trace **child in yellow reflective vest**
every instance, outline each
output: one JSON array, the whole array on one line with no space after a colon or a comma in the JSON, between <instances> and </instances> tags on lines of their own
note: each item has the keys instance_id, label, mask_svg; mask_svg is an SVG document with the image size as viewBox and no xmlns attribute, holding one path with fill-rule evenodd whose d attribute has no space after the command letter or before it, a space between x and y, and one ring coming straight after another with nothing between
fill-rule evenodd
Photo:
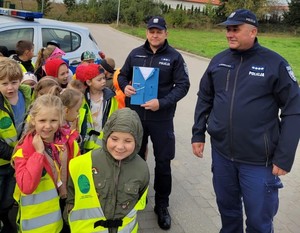
<instances>
[{"instance_id":1,"label":"child in yellow reflective vest","mask_svg":"<svg viewBox=\"0 0 300 233\"><path fill-rule=\"evenodd\" d=\"M8 216L15 216L13 205L14 201L13 197L13 193L15 185L14 169L11 167L10 162L13 152L14 146L16 145L17 141L22 133L24 125L23 122L26 116L31 100L31 90L29 86L20 84L23 74L21 68L17 62L8 58L1 57L0 60L0 220L2 223L2 232L16 233L16 225Z\"/></svg>"},{"instance_id":2,"label":"child in yellow reflective vest","mask_svg":"<svg viewBox=\"0 0 300 233\"><path fill-rule=\"evenodd\" d=\"M85 100L88 106L84 105L88 108L86 112L90 115L86 117L86 122L81 125L82 129L87 133L83 139L84 143L84 149L87 153L87 151L101 147L102 129L105 123L110 116L114 111L118 109L118 105L117 101L115 97L115 92L105 86L106 84L105 72L103 68L96 64L82 64L77 67L76 72L76 78L82 82L86 85L85 96Z\"/></svg>"},{"instance_id":3,"label":"child in yellow reflective vest","mask_svg":"<svg viewBox=\"0 0 300 233\"><path fill-rule=\"evenodd\" d=\"M146 205L146 199L149 182L149 170L146 162L137 154L141 146L143 131L140 120L136 112L128 108L124 108L116 111L112 114L106 123L103 130L103 147L89 152L70 161L70 178L68 184L68 195L66 208L64 214L64 218L69 220L70 227L72 233L89 233L96 232L109 233L138 232L137 211L144 209Z\"/></svg>"},{"instance_id":4,"label":"child in yellow reflective vest","mask_svg":"<svg viewBox=\"0 0 300 233\"><path fill-rule=\"evenodd\" d=\"M60 98L53 95L44 95L37 98L30 109L28 125L26 132L17 145L12 160L15 168L16 180L17 184L15 189L14 198L19 204L19 211L17 220L21 233L37 233L46 232L57 233L61 232L63 224L61 215L60 200L64 200L67 196L66 186L68 173L68 162L79 153L79 148L75 139L70 137L69 131L65 130L61 127L63 122L64 112L64 107Z\"/></svg>"}]
</instances>

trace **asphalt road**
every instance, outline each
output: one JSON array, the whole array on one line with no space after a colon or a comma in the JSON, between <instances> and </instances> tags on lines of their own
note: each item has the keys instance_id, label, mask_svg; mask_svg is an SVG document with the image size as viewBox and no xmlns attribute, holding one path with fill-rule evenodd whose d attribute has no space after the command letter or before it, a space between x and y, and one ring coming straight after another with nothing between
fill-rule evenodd
<instances>
[{"instance_id":1,"label":"asphalt road","mask_svg":"<svg viewBox=\"0 0 300 233\"><path fill-rule=\"evenodd\" d=\"M203 159L198 159L193 155L190 142L196 96L200 79L208 64L209 60L186 53L182 53L189 70L191 85L190 91L184 99L179 102L175 118L176 152L176 158L172 161L173 181L173 190L170 199L170 213L172 217L172 229L168 232L177 233L215 233L219 231L220 225L220 219L215 202L215 198L212 186L210 168L210 148L209 139L207 141ZM300 153L299 148L292 172L282 178L285 187L280 192L280 208L275 220L275 233L300 233L300 161L299 157ZM105 52L106 56L114 58L117 67L121 67L130 51L134 48L144 43L144 41L118 31L106 25L92 24L80 24L88 27L101 48ZM152 186L149 193L149 202L146 210L139 214L140 232L145 233L164 232L156 225L156 217L153 212L154 200L154 194ZM152 150L150 149L148 158L148 162L151 174L151 185L153 184L153 161ZM172 33L171 29L168 34Z\"/></svg>"}]
</instances>

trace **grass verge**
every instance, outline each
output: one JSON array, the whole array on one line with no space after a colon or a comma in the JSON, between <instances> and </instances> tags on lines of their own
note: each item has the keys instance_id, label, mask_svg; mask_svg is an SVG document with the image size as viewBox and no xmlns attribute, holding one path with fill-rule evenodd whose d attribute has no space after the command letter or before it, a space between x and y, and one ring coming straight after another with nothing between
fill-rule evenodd
<instances>
[{"instance_id":1,"label":"grass verge","mask_svg":"<svg viewBox=\"0 0 300 233\"><path fill-rule=\"evenodd\" d=\"M173 29L173 28L169 30L168 39L169 43L176 48L185 51L201 56L208 58L211 58L218 53L228 47L227 41L225 37L225 30L221 28L212 30L202 30L180 29ZM292 67L299 83L300 81L300 38L292 35L277 34L259 33L258 36L259 43L263 46L273 50L278 53L286 59ZM138 28L121 25L115 28L126 33L142 38L145 38L145 28Z\"/></svg>"}]
</instances>

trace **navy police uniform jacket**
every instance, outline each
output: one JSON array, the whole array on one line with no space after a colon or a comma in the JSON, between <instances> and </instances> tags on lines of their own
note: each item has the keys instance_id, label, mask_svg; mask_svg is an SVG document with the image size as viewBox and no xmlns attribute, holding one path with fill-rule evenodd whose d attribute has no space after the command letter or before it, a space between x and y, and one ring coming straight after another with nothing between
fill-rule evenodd
<instances>
[{"instance_id":1,"label":"navy police uniform jacket","mask_svg":"<svg viewBox=\"0 0 300 233\"><path fill-rule=\"evenodd\" d=\"M256 38L254 46L246 51L240 51L228 49L215 56L211 61L201 80L198 95L198 99L195 111L195 123L193 127L193 133L192 142L204 142L206 129L210 135L212 146L221 154L230 160L257 165L269 165L273 163L286 171L290 171L293 163L300 133L300 102L299 87L292 70L286 60L276 53L259 45Z\"/></svg>"},{"instance_id":2,"label":"navy police uniform jacket","mask_svg":"<svg viewBox=\"0 0 300 233\"><path fill-rule=\"evenodd\" d=\"M118 77L118 82L121 89L124 92L125 87L132 81L133 70L133 66L152 67L159 68L158 94L159 110L154 112L150 110L146 110L138 105L130 105L130 99L126 97L126 106L127 106L136 111L142 120L151 120L155 121L168 120L172 119L174 116L177 102L187 94L190 85L187 67L181 54L169 45L166 39L163 46L157 50L155 55L150 48L149 42L146 40L145 44L132 50L128 56L123 67L122 68Z\"/></svg>"}]
</instances>

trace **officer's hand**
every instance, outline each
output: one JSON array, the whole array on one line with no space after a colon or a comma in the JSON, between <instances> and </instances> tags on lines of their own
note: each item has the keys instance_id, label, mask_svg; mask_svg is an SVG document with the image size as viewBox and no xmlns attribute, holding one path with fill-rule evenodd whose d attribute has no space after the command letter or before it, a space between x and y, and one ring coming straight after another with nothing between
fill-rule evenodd
<instances>
[{"instance_id":1,"label":"officer's hand","mask_svg":"<svg viewBox=\"0 0 300 233\"><path fill-rule=\"evenodd\" d=\"M128 97L132 97L130 96L136 94L136 91L134 87L130 85L127 85L124 90L124 94Z\"/></svg>"},{"instance_id":2,"label":"officer's hand","mask_svg":"<svg viewBox=\"0 0 300 233\"><path fill-rule=\"evenodd\" d=\"M201 142L194 142L196 143L192 143L192 147L194 155L195 155L200 158L203 158L203 154L204 148L205 143Z\"/></svg>"},{"instance_id":3,"label":"officer's hand","mask_svg":"<svg viewBox=\"0 0 300 233\"><path fill-rule=\"evenodd\" d=\"M148 110L155 111L157 111L159 108L159 103L158 99L153 99L151 100L146 102L146 103L141 105L141 107L143 107Z\"/></svg>"},{"instance_id":4,"label":"officer's hand","mask_svg":"<svg viewBox=\"0 0 300 233\"><path fill-rule=\"evenodd\" d=\"M274 164L273 163L273 167L272 174L276 176L287 175L285 174L289 173L284 170L280 168Z\"/></svg>"}]
</instances>

